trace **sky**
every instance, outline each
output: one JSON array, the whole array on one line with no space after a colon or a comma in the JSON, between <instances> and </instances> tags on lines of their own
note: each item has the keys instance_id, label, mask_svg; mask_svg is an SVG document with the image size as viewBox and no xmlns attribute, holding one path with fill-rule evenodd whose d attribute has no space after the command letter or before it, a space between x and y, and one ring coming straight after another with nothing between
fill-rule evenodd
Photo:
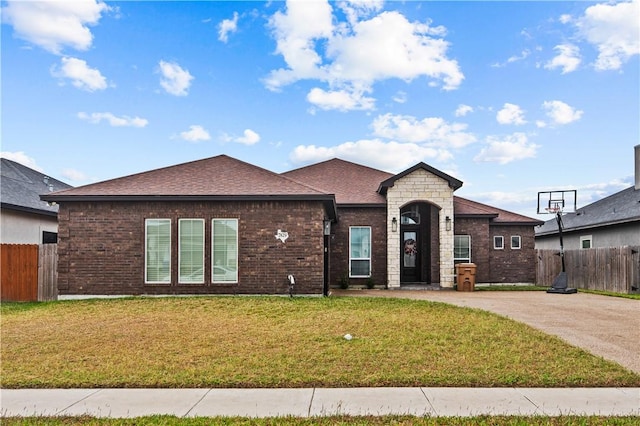
<instances>
[{"instance_id":1,"label":"sky","mask_svg":"<svg viewBox=\"0 0 640 426\"><path fill-rule=\"evenodd\" d=\"M397 174L421 161L464 182L455 195L546 221L536 213L538 191L576 189L579 207L634 185L634 146L640 143L640 1L435 1L201 1L54 1L2 0L1 5L1 155L76 186L224 154L278 173L336 157Z\"/></svg>"}]
</instances>

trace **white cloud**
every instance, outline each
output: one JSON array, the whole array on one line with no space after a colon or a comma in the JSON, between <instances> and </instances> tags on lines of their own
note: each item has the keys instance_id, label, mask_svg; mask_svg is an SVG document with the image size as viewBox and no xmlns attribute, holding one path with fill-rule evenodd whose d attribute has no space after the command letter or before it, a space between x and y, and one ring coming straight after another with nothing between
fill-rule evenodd
<instances>
[{"instance_id":1,"label":"white cloud","mask_svg":"<svg viewBox=\"0 0 640 426\"><path fill-rule=\"evenodd\" d=\"M429 22L411 22L403 15L397 12L379 12L381 3L377 1L337 3L346 13L349 21L335 24L332 5L326 1L303 2L289 1L285 12L276 12L269 21L277 44L276 53L281 54L288 67L272 70L264 81L269 90L278 90L287 85L302 79L312 79L326 83L328 88L319 90L353 99L365 93L371 93L375 82L394 78L410 81L419 77L428 77L430 86L440 84L444 90L456 89L464 78L457 61L447 58L448 43L442 37L447 31L442 27L432 27ZM323 102L325 108L344 108L345 102ZM322 94L316 91L315 96ZM374 103L372 99L366 103Z\"/></svg>"},{"instance_id":2,"label":"white cloud","mask_svg":"<svg viewBox=\"0 0 640 426\"><path fill-rule=\"evenodd\" d=\"M161 60L159 63L160 72L162 76L160 83L167 93L177 96L185 96L188 94L188 90L194 77L186 70L180 67L177 63L167 62Z\"/></svg>"},{"instance_id":3,"label":"white cloud","mask_svg":"<svg viewBox=\"0 0 640 426\"><path fill-rule=\"evenodd\" d=\"M375 139L373 140L362 140L355 142L348 142L332 147L326 147L311 145L306 146L302 145L296 147L290 155L291 161L296 164L309 164L337 157L391 172L398 172L414 165L418 162L430 160L447 161L452 158L451 154L445 150L425 147L413 143L385 142Z\"/></svg>"},{"instance_id":4,"label":"white cloud","mask_svg":"<svg viewBox=\"0 0 640 426\"><path fill-rule=\"evenodd\" d=\"M545 101L542 106L546 111L547 116L550 117L554 124L561 124L559 125L568 124L578 120L583 116L583 111L577 110L569 105L561 101L555 100L551 101Z\"/></svg>"},{"instance_id":5,"label":"white cloud","mask_svg":"<svg viewBox=\"0 0 640 426\"><path fill-rule=\"evenodd\" d=\"M456 117L461 117L465 116L469 113L470 113L474 111L473 107L464 104L460 104L454 113Z\"/></svg>"},{"instance_id":6,"label":"white cloud","mask_svg":"<svg viewBox=\"0 0 640 426\"><path fill-rule=\"evenodd\" d=\"M73 85L79 89L91 92L98 90L103 90L108 87L106 79L98 69L90 68L84 60L71 57L63 57L59 68L54 66L51 70L51 73L54 77L70 79Z\"/></svg>"},{"instance_id":7,"label":"white cloud","mask_svg":"<svg viewBox=\"0 0 640 426\"><path fill-rule=\"evenodd\" d=\"M403 91L398 91L392 98L393 101L397 103L404 104L407 100L407 93Z\"/></svg>"},{"instance_id":8,"label":"white cloud","mask_svg":"<svg viewBox=\"0 0 640 426\"><path fill-rule=\"evenodd\" d=\"M210 140L210 135L206 129L199 125L191 125L188 131L184 131L179 134L179 138L191 142L196 142Z\"/></svg>"},{"instance_id":9,"label":"white cloud","mask_svg":"<svg viewBox=\"0 0 640 426\"><path fill-rule=\"evenodd\" d=\"M375 106L375 99L370 97L366 97L363 92L344 90L326 91L319 88L313 88L307 95L307 101L312 104L324 110L337 110L341 111L360 110L372 110Z\"/></svg>"},{"instance_id":10,"label":"white cloud","mask_svg":"<svg viewBox=\"0 0 640 426\"><path fill-rule=\"evenodd\" d=\"M569 43L556 45L554 48L558 53L555 57L544 65L544 68L551 69L562 68L562 74L564 74L575 71L578 67L582 60L579 47Z\"/></svg>"},{"instance_id":11,"label":"white cloud","mask_svg":"<svg viewBox=\"0 0 640 426\"><path fill-rule=\"evenodd\" d=\"M454 148L460 148L470 144L476 141L475 137L472 133L466 132L467 125L460 123L447 123L444 119L435 117L430 117L419 120L412 116L398 115L388 113L377 117L372 124L375 135L384 138L398 140L402 142L420 143L425 146L443 148L447 149Z\"/></svg>"},{"instance_id":12,"label":"white cloud","mask_svg":"<svg viewBox=\"0 0 640 426\"><path fill-rule=\"evenodd\" d=\"M67 168L62 171L62 177L70 181L77 182L83 182L89 180L88 176L84 173L80 171L73 169Z\"/></svg>"},{"instance_id":13,"label":"white cloud","mask_svg":"<svg viewBox=\"0 0 640 426\"><path fill-rule=\"evenodd\" d=\"M148 124L148 120L138 117L130 117L125 115L120 117L118 117L109 112L88 114L84 112L80 112L76 115L81 119L87 121L93 124L97 124L104 120L108 122L113 127L144 127Z\"/></svg>"},{"instance_id":14,"label":"white cloud","mask_svg":"<svg viewBox=\"0 0 640 426\"><path fill-rule=\"evenodd\" d=\"M496 116L496 120L501 124L507 124L522 125L526 123L526 121L524 118L524 111L517 105L509 103L505 103L502 109L498 112Z\"/></svg>"},{"instance_id":15,"label":"white cloud","mask_svg":"<svg viewBox=\"0 0 640 426\"><path fill-rule=\"evenodd\" d=\"M0 157L16 162L35 170L41 172L43 171L37 164L34 158L30 157L22 151L13 152L5 151L0 152Z\"/></svg>"},{"instance_id":16,"label":"white cloud","mask_svg":"<svg viewBox=\"0 0 640 426\"><path fill-rule=\"evenodd\" d=\"M243 133L243 136L235 138L234 141L241 144L248 145L253 145L259 142L260 140L260 135L254 131L250 129L245 129Z\"/></svg>"},{"instance_id":17,"label":"white cloud","mask_svg":"<svg viewBox=\"0 0 640 426\"><path fill-rule=\"evenodd\" d=\"M16 36L55 54L60 54L65 46L84 51L91 47L93 39L89 26L96 25L104 13L112 9L101 1L92 0L74 1L57 0L41 1L8 0L2 10L3 21L12 25Z\"/></svg>"},{"instance_id":18,"label":"white cloud","mask_svg":"<svg viewBox=\"0 0 640 426\"><path fill-rule=\"evenodd\" d=\"M508 58L506 62L502 63L496 63L492 65L491 66L495 68L500 68L506 66L507 64L517 62L525 59L531 54L530 50L526 49L522 51L520 55L515 55Z\"/></svg>"},{"instance_id":19,"label":"white cloud","mask_svg":"<svg viewBox=\"0 0 640 426\"><path fill-rule=\"evenodd\" d=\"M527 136L523 133L515 133L507 136L501 139L495 136L490 136L486 138L487 145L473 160L477 162L496 162L500 164L506 164L511 162L535 157L539 146L528 141Z\"/></svg>"},{"instance_id":20,"label":"white cloud","mask_svg":"<svg viewBox=\"0 0 640 426\"><path fill-rule=\"evenodd\" d=\"M554 47L554 50L560 52L553 59L547 62L544 66L545 69L551 69L562 68L562 74L564 74L575 71L581 63L580 48L572 44L562 44Z\"/></svg>"},{"instance_id":21,"label":"white cloud","mask_svg":"<svg viewBox=\"0 0 640 426\"><path fill-rule=\"evenodd\" d=\"M228 40L229 33L235 33L237 30L238 17L238 13L234 11L233 19L224 19L219 25L218 41L219 40L227 44Z\"/></svg>"},{"instance_id":22,"label":"white cloud","mask_svg":"<svg viewBox=\"0 0 640 426\"><path fill-rule=\"evenodd\" d=\"M618 69L633 56L640 54L640 0L634 0L629 2L609 3L604 3L591 6L586 9L584 15L578 18L575 22L581 36L597 48L599 54L594 66L598 70L614 70Z\"/></svg>"}]
</instances>

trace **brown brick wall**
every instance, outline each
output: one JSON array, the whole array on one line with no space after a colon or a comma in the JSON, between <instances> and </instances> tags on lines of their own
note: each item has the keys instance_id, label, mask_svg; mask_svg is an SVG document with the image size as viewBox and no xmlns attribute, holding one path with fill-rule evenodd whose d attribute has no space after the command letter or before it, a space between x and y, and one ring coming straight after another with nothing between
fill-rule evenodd
<instances>
[{"instance_id":1,"label":"brown brick wall","mask_svg":"<svg viewBox=\"0 0 640 426\"><path fill-rule=\"evenodd\" d=\"M471 235L471 261L476 264L476 283L533 283L535 279L535 263L534 230L533 226L501 225L490 225L489 219L473 218L456 218L454 228L456 235ZM499 235L504 236L505 246L503 250L494 250L493 245L493 237ZM515 250L510 247L511 235L521 235L521 249Z\"/></svg>"},{"instance_id":2,"label":"brown brick wall","mask_svg":"<svg viewBox=\"0 0 640 426\"><path fill-rule=\"evenodd\" d=\"M491 266L491 274L489 282L504 283L535 283L535 244L534 240L535 232L533 226L492 226L490 229L490 240L491 254L490 258ZM504 236L504 250L493 250L493 236ZM511 236L520 235L521 245L521 249L511 249Z\"/></svg>"},{"instance_id":3,"label":"brown brick wall","mask_svg":"<svg viewBox=\"0 0 640 426\"><path fill-rule=\"evenodd\" d=\"M324 209L321 202L75 202L61 204L59 215L59 294L101 294L105 295L140 294L288 294L287 274L294 274L296 281L295 292L299 294L321 294L323 286L323 229ZM172 220L172 285L150 285L144 283L144 224L146 218L168 218ZM180 218L205 218L205 284L177 284L178 240L178 222ZM235 284L211 284L211 221L215 218L238 218L238 260L239 282ZM278 228L289 232L289 237L284 244L274 237Z\"/></svg>"},{"instance_id":4,"label":"brown brick wall","mask_svg":"<svg viewBox=\"0 0 640 426\"><path fill-rule=\"evenodd\" d=\"M374 208L348 208L338 207L339 222L332 224L330 264L330 287L338 287L340 279L343 275L349 276L349 227L354 226L370 226L372 230L372 244L371 248L372 262L372 278L376 286L386 286L387 274L387 256L386 207ZM349 285L362 286L366 285L367 279L359 278L352 278Z\"/></svg>"}]
</instances>

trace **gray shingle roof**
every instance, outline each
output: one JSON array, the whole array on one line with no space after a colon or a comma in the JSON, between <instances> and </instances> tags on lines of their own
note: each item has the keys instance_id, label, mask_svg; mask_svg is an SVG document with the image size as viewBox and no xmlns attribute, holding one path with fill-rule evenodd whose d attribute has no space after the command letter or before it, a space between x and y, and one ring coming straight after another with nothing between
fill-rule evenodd
<instances>
[{"instance_id":1,"label":"gray shingle roof","mask_svg":"<svg viewBox=\"0 0 640 426\"><path fill-rule=\"evenodd\" d=\"M40 194L47 194L52 191L65 190L63 189L73 188L69 185L23 165L3 157L0 161L0 172L1 178L0 183L1 191L0 198L3 208L25 211L53 216L57 215L58 209L57 205L51 206L46 202L40 199Z\"/></svg>"},{"instance_id":2,"label":"gray shingle roof","mask_svg":"<svg viewBox=\"0 0 640 426\"><path fill-rule=\"evenodd\" d=\"M573 213L562 215L563 226L565 231L579 230L632 222L640 222L640 190L636 190L633 186L578 209ZM554 217L543 224L540 228L536 229L536 236L549 235L558 233L557 224Z\"/></svg>"}]
</instances>

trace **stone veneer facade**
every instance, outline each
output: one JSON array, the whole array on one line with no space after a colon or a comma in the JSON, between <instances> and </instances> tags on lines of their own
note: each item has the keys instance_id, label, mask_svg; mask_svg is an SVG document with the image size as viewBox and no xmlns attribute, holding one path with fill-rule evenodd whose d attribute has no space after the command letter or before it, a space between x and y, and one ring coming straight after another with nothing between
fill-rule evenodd
<instances>
[{"instance_id":1,"label":"stone veneer facade","mask_svg":"<svg viewBox=\"0 0 640 426\"><path fill-rule=\"evenodd\" d=\"M415 202L427 202L441 209L438 216L440 257L439 261L440 277L440 286L450 288L454 286L454 229L453 189L449 186L449 182L423 169L418 169L413 172L395 181L393 186L388 188L387 195L387 282L389 288L400 288L400 241L399 232L392 232L392 221L394 217L400 222L400 210L403 206ZM451 218L450 231L446 226L446 217Z\"/></svg>"}]
</instances>

